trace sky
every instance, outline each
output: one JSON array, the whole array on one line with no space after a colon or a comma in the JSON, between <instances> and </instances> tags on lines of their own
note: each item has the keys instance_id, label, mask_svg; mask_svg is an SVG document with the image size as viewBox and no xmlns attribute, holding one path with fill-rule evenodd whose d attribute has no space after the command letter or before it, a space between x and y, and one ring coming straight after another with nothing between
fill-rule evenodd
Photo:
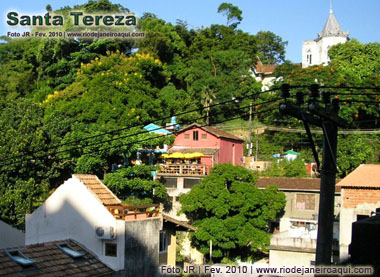
<instances>
[{"instance_id":1,"label":"sky","mask_svg":"<svg viewBox=\"0 0 380 277\"><path fill-rule=\"evenodd\" d=\"M218 6L224 1L237 6L243 11L243 19L238 28L253 35L261 30L270 31L281 37L285 41L289 42L286 48L286 59L295 62L301 62L302 56L302 41L317 38L317 34L321 31L329 15L330 5L330 0L207 0L141 0L137 1L117 0L111 0L112 3L118 3L129 9L138 16L142 16L144 12L151 12L168 22L175 23L179 19L187 22L190 28L208 27L212 24L226 24L226 18L221 14L217 13ZM343 30L350 33L350 38L354 38L363 43L380 42L380 0L333 0L333 12ZM53 0L41 0L36 2L28 0L0 1L0 35L6 35L9 28L6 23L6 14L11 11L17 11L19 15L26 14L44 15L46 5L50 4L54 10L62 7L85 3L88 0L67 0L63 1Z\"/></svg>"}]
</instances>

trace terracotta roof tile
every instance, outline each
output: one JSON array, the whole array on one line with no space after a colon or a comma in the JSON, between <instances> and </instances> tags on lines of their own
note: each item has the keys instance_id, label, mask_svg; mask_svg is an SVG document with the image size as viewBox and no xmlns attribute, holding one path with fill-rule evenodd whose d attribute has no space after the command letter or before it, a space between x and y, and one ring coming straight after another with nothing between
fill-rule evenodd
<instances>
[{"instance_id":1,"label":"terracotta roof tile","mask_svg":"<svg viewBox=\"0 0 380 277\"><path fill-rule=\"evenodd\" d=\"M256 186L260 188L264 188L270 185L276 185L279 189L280 190L302 190L319 191L320 189L320 184L321 180L318 178L302 178L280 177L260 177L257 183L256 182ZM336 187L335 191L340 193L340 188Z\"/></svg>"},{"instance_id":2,"label":"terracotta roof tile","mask_svg":"<svg viewBox=\"0 0 380 277\"><path fill-rule=\"evenodd\" d=\"M106 206L113 205L117 205L121 204L121 200L117 198L117 196L113 194L111 190L100 181L95 175L83 174L74 174L73 176L80 180L82 183L86 185L89 189L98 199L102 204Z\"/></svg>"},{"instance_id":3,"label":"terracotta roof tile","mask_svg":"<svg viewBox=\"0 0 380 277\"><path fill-rule=\"evenodd\" d=\"M105 276L114 273L114 271L95 258L92 254L85 249L76 242L72 240L66 240L62 241L57 241L25 246L21 248L16 248L19 250L27 257L35 260L36 264L28 268L24 268L12 260L5 252L5 250L0 250L0 276L47 276L51 277L58 276L73 276L77 277L84 276ZM62 252L56 245L58 243L67 243L75 250L85 254L82 259L83 262L78 263L72 258ZM97 270L101 268L101 272Z\"/></svg>"},{"instance_id":4,"label":"terracotta roof tile","mask_svg":"<svg viewBox=\"0 0 380 277\"><path fill-rule=\"evenodd\" d=\"M257 56L258 60L255 66L255 69L257 73L270 74L274 72L274 70L279 66L277 65L264 65L259 58Z\"/></svg>"},{"instance_id":5,"label":"terracotta roof tile","mask_svg":"<svg viewBox=\"0 0 380 277\"><path fill-rule=\"evenodd\" d=\"M343 187L353 187L380 188L380 164L362 164L340 181L336 186Z\"/></svg>"}]
</instances>

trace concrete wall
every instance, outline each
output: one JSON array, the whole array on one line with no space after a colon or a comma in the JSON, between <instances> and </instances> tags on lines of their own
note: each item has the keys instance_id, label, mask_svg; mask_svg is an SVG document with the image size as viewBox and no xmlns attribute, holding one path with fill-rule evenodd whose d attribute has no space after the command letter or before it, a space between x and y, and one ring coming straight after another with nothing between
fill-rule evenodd
<instances>
[{"instance_id":1,"label":"concrete wall","mask_svg":"<svg viewBox=\"0 0 380 277\"><path fill-rule=\"evenodd\" d=\"M305 267L310 267L311 265L311 261L315 261L315 253L299 252L290 251L274 250L270 250L269 255L270 263L270 267L287 267L287 268L295 266L300 267L304 266Z\"/></svg>"},{"instance_id":2,"label":"concrete wall","mask_svg":"<svg viewBox=\"0 0 380 277\"><path fill-rule=\"evenodd\" d=\"M167 223L163 223L163 228L167 233L168 238L167 236L168 241L167 250L159 253L159 264L162 265L167 265L176 266L176 232L175 225L174 223L166 222Z\"/></svg>"},{"instance_id":3,"label":"concrete wall","mask_svg":"<svg viewBox=\"0 0 380 277\"><path fill-rule=\"evenodd\" d=\"M286 201L285 212L280 221L280 232L286 231L290 229L291 224L290 220L293 219L314 220L314 214L318 214L319 210L319 192L302 192L284 191L286 197ZM315 204L314 209L306 210L308 209L301 209L297 208L296 202L297 194L303 194L314 195L315 199ZM338 216L340 212L341 202L341 196L337 194L335 196L334 212L335 216Z\"/></svg>"},{"instance_id":4,"label":"concrete wall","mask_svg":"<svg viewBox=\"0 0 380 277\"><path fill-rule=\"evenodd\" d=\"M192 264L200 265L204 263L204 255L195 248L194 249L191 245L191 242L189 237L189 233L186 233L184 240L182 242L182 249L181 254L185 256L189 259L190 259Z\"/></svg>"},{"instance_id":5,"label":"concrete wall","mask_svg":"<svg viewBox=\"0 0 380 277\"><path fill-rule=\"evenodd\" d=\"M159 234L162 227L162 217L152 218L134 221L125 222L125 275L133 277L138 276L147 276L145 277L159 276L158 272L159 258Z\"/></svg>"},{"instance_id":6,"label":"concrete wall","mask_svg":"<svg viewBox=\"0 0 380 277\"><path fill-rule=\"evenodd\" d=\"M98 200L79 179L73 177L60 186L45 202L45 203L32 213L26 216L26 244L31 244L71 238L77 241L83 245L98 256L100 260L115 270L120 270L124 269L124 233L125 229L123 220L116 220L111 214ZM107 241L102 240L97 237L95 231L97 227L112 227L116 228L117 236L116 240L110 241L117 244L117 257L113 257L105 256L105 244Z\"/></svg>"},{"instance_id":7,"label":"concrete wall","mask_svg":"<svg viewBox=\"0 0 380 277\"><path fill-rule=\"evenodd\" d=\"M25 235L24 233L0 220L0 249L14 247L24 246L25 244Z\"/></svg>"},{"instance_id":8,"label":"concrete wall","mask_svg":"<svg viewBox=\"0 0 380 277\"><path fill-rule=\"evenodd\" d=\"M378 188L369 189L359 188L342 188L342 199L343 204L341 209L340 218L340 234L339 243L340 261L344 261L349 258L348 247L351 242L352 234L352 223L357 221L357 215L365 215L370 216L371 212L375 212L376 208L380 208L380 189Z\"/></svg>"}]
</instances>

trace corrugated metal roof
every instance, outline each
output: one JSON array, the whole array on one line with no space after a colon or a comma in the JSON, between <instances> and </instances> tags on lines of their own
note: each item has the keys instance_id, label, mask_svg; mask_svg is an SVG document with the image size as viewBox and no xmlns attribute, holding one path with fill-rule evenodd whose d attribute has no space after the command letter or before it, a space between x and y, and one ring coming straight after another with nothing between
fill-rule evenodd
<instances>
[{"instance_id":1,"label":"corrugated metal roof","mask_svg":"<svg viewBox=\"0 0 380 277\"><path fill-rule=\"evenodd\" d=\"M113 194L111 190L100 181L97 176L88 174L74 174L73 176L80 180L83 184L87 186L91 192L95 195L102 204L106 206L114 205L118 205L121 204L121 200L115 195Z\"/></svg>"}]
</instances>

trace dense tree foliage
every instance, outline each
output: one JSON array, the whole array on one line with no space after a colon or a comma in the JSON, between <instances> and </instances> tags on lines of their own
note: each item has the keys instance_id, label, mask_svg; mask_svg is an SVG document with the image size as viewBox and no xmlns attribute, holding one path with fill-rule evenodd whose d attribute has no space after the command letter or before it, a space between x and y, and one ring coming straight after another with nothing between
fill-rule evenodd
<instances>
[{"instance_id":1,"label":"dense tree foliage","mask_svg":"<svg viewBox=\"0 0 380 277\"><path fill-rule=\"evenodd\" d=\"M239 23L240 25L240 21L242 21L242 12L238 7L233 5L230 3L223 2L218 8L218 13L223 13L227 18L227 25L233 28L236 28Z\"/></svg>"},{"instance_id":2,"label":"dense tree foliage","mask_svg":"<svg viewBox=\"0 0 380 277\"><path fill-rule=\"evenodd\" d=\"M296 64L285 63L277 68L275 74L278 78L275 86L279 86L284 83L300 87L291 91L290 101L295 103L295 94L300 91L305 97L305 101L309 100L310 92L301 86L308 86L316 83L322 86L331 87L320 91L331 93L332 97L339 99L340 105L339 116L346 120L349 124L346 128L372 129L379 127L379 102L378 89L368 89L380 86L380 43L363 44L354 39L346 43L334 45L329 51L331 62L328 66L315 66L304 68ZM344 177L361 163L371 163L380 161L378 155L372 155L380 139L378 135L366 136L343 135L338 137L338 177ZM310 147L306 135L297 133L279 132L269 132L261 138L264 155L269 156L267 151L275 150L281 152L285 146L292 148L299 152ZM277 110L265 113L260 118L265 124L304 129L303 122L289 116L281 116ZM322 135L315 135L314 139L320 153L322 146ZM269 94L265 97L271 99L280 96L280 90L276 93ZM316 100L322 103L322 96ZM264 106L258 109L263 110ZM348 88L353 86L355 89Z\"/></svg>"},{"instance_id":3,"label":"dense tree foliage","mask_svg":"<svg viewBox=\"0 0 380 277\"><path fill-rule=\"evenodd\" d=\"M165 186L161 183L157 181L153 181L151 172L157 170L154 166L142 165L134 165L136 166L121 169L114 173L110 173L105 176L104 183L121 199L126 203L135 205L138 204L151 204L153 200L156 203L167 201L166 200L168 196Z\"/></svg>"},{"instance_id":4,"label":"dense tree foliage","mask_svg":"<svg viewBox=\"0 0 380 277\"><path fill-rule=\"evenodd\" d=\"M298 156L295 160L289 161L285 159L281 160L280 162L274 161L272 163L270 167L266 170L262 172L263 177L264 176L273 177L307 177L307 174L305 166L305 162L303 158Z\"/></svg>"},{"instance_id":5,"label":"dense tree foliage","mask_svg":"<svg viewBox=\"0 0 380 277\"><path fill-rule=\"evenodd\" d=\"M255 118L265 124L301 127L300 122L278 116L278 102L259 104L278 96L275 92L252 98L251 95L260 91L261 84L252 77L252 69L259 57L264 64L281 63L285 60L285 43L281 38L269 31L261 31L254 35L236 28L242 19L242 11L232 4L222 3L217 11L225 15L227 19L227 25L215 24L197 29L190 29L185 21L178 20L176 24L169 23L148 12L139 21L138 29L146 34L143 40L96 39L92 40L72 39L11 39L3 37L0 46L0 125L2 132L0 139L0 217L7 222L22 227L24 214L31 211L43 201L49 193L75 172L96 174L101 178L109 173L113 164L133 158L138 148L152 148L173 141L171 137L160 137L143 131L142 127L151 122L165 126L171 115L178 114L177 118L180 124L188 124L194 121L202 123L217 123L245 113L245 120L251 100L255 100L254 110L261 113ZM354 40L347 43L332 47L330 51L331 65L305 68L285 63L279 67L276 74L281 82L302 85L316 82L332 86L379 86L379 43L362 44ZM356 101L379 101L376 95L351 96L352 90L339 89L341 101L351 101L342 106L340 114L356 127L365 128L378 125L379 106ZM360 151L362 145L377 145L379 140L376 136L350 141L348 135L338 153L343 160L339 168L342 177L360 162L377 161L379 154L369 155L373 148ZM258 139L266 157L271 157L272 151L279 152L293 148L298 152L309 147L305 143L305 136L296 134L284 135L271 133ZM127 8L106 0L92 1L74 7L89 12L128 12ZM137 182L135 191L130 182L121 189L111 182L115 189L120 189L121 197L126 197L128 192L143 195ZM54 11L66 17L72 8L67 6ZM146 186L148 194L156 186ZM347 146L354 142L356 151ZM164 195L156 196L149 194L155 200ZM69 24L65 28L69 30L74 27ZM124 176L122 171L114 176ZM371 90L362 90L365 94ZM220 104L232 100L229 104Z\"/></svg>"},{"instance_id":6,"label":"dense tree foliage","mask_svg":"<svg viewBox=\"0 0 380 277\"><path fill-rule=\"evenodd\" d=\"M91 173L102 177L111 170L111 164L131 159L138 148L154 148L158 145L171 142L173 138L161 137L142 131L142 127L150 122L165 125L171 115L181 113L177 118L183 125L194 122L214 122L227 119L240 107L246 105L245 101L238 101L233 105L208 108L210 104L241 97L259 90L260 85L251 77L250 70L255 63L259 48L263 49L259 36L251 35L236 28L242 17L242 12L238 7L223 3L218 11L227 16L228 26L214 25L195 30L189 29L185 21L179 21L174 25L147 13L139 20L138 28L147 35L144 40L90 39L10 39L4 37L0 47L0 96L1 114L0 125L3 131L0 141L0 197L1 219L22 227L24 213L30 212L46 197L47 193L58 186L73 173ZM91 13L108 12L130 12L127 8L106 0L90 1L72 8ZM124 184L122 190L116 183L111 182L115 189L119 189L123 198L129 193L142 195L141 186L131 181L136 188ZM74 27L67 18L71 9L67 6L54 11L67 19L63 30L78 30L83 27ZM162 188L152 184L146 187L148 193L154 188L157 195L149 195L154 199L163 198ZM282 55L281 40L274 36L270 43L280 45L278 56ZM43 32L43 26L32 28ZM54 8L49 5L45 8L51 12ZM114 175L125 177L121 172ZM29 199L23 202L19 199Z\"/></svg>"},{"instance_id":7,"label":"dense tree foliage","mask_svg":"<svg viewBox=\"0 0 380 277\"><path fill-rule=\"evenodd\" d=\"M284 194L277 191L277 187L271 186L262 190L259 189L254 185L257 180L257 176L250 171L240 166L233 166L230 164L221 164L214 167L209 175L205 178L188 193L180 197L180 202L182 206L182 210L190 220L192 224L198 228L196 233L192 234L192 244L199 248L201 252L205 254L209 253L209 249L210 241L212 241L213 252L213 259L219 260L224 257L233 258L240 256L242 258L252 257L256 254L264 251L269 244L270 236L267 232L269 221L274 220L284 207L286 202Z\"/></svg>"}]
</instances>

